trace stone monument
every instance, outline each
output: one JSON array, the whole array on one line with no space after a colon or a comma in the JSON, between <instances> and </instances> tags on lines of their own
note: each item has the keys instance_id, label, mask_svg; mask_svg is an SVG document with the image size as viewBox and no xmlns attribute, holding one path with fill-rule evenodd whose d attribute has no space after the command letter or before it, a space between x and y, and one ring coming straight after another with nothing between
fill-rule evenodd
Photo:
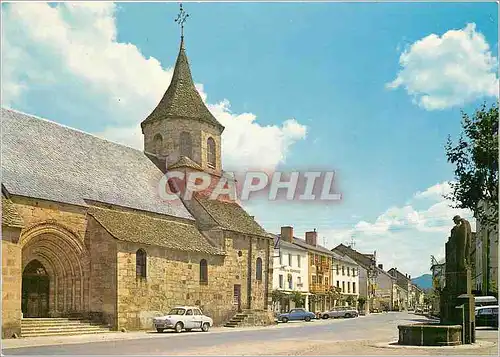
<instances>
[{"instance_id":1,"label":"stone monument","mask_svg":"<svg viewBox=\"0 0 500 357\"><path fill-rule=\"evenodd\" d=\"M455 225L451 230L451 234L445 248L446 263L445 268L445 287L442 292L441 301L441 324L448 325L463 325L463 330L462 343L469 344L475 342L475 314L474 297L472 293L471 260L471 254L472 234L470 224L467 220L455 215L453 218Z\"/></svg>"}]
</instances>

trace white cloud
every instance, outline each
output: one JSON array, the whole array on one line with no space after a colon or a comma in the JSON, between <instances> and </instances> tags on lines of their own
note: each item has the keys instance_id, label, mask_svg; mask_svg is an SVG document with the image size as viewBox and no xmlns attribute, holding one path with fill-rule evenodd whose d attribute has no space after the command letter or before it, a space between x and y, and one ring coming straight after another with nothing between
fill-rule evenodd
<instances>
[{"instance_id":1,"label":"white cloud","mask_svg":"<svg viewBox=\"0 0 500 357\"><path fill-rule=\"evenodd\" d=\"M172 68L164 69L156 58L146 58L134 44L117 42L116 5L112 3L61 3L50 6L45 3L9 3L2 11L3 28L2 35L2 105L16 107L35 88L40 89L52 101L50 105L62 111L66 110L65 115L70 117L80 110L86 114L85 120L91 121L101 128L95 134L142 150L142 135L139 124L151 111L161 98L171 80ZM286 159L286 154L294 143L306 137L306 128L293 119L286 120L280 126L261 126L253 113L236 114L230 111L229 100L218 103L207 103L208 107L226 128L223 137L224 164L232 168L243 169L242 164L255 168L272 168ZM196 84L205 102L208 96L203 90L203 84Z\"/></svg>"},{"instance_id":2,"label":"white cloud","mask_svg":"<svg viewBox=\"0 0 500 357\"><path fill-rule=\"evenodd\" d=\"M443 199L443 196L450 194L452 189L450 183L448 182L442 182L444 183L439 183L429 188L422 192L417 192L414 196L415 199L428 199L435 200L439 201Z\"/></svg>"},{"instance_id":3,"label":"white cloud","mask_svg":"<svg viewBox=\"0 0 500 357\"><path fill-rule=\"evenodd\" d=\"M440 256L444 254L444 245L448 238L450 230L453 226L452 217L457 214L469 220L474 231L476 226L470 211L450 207L451 202L442 197L441 193L449 191L449 182L442 182L415 194L409 204L401 207L391 207L379 216L372 222L360 221L350 229L335 229L324 233L328 235L332 244L346 243L353 236L356 243L355 249L363 253L370 253L376 250L378 262L384 264L384 269L388 270L392 267L396 267L403 272L416 276L429 271L430 255ZM417 203L422 204L425 197L427 205L424 209L415 209L412 204Z\"/></svg>"},{"instance_id":4,"label":"white cloud","mask_svg":"<svg viewBox=\"0 0 500 357\"><path fill-rule=\"evenodd\" d=\"M418 105L428 110L440 110L466 104L481 97L498 96L499 86L499 81L497 73L497 59L492 55L489 44L481 33L476 31L476 25L472 23L459 30L450 30L441 36L434 34L429 35L417 41L407 48L400 56L399 63L402 68L394 81L386 85L392 89L403 87Z\"/></svg>"}]
</instances>

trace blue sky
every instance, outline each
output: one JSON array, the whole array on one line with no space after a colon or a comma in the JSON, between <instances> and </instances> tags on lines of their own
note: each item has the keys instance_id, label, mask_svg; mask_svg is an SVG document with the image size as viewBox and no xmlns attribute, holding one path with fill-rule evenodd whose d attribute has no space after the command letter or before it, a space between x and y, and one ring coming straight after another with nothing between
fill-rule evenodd
<instances>
[{"instance_id":1,"label":"blue sky","mask_svg":"<svg viewBox=\"0 0 500 357\"><path fill-rule=\"evenodd\" d=\"M460 130L460 109L470 112L484 101L491 103L498 94L498 45L498 8L494 3L187 3L183 6L190 14L185 30L187 52L194 78L212 111L227 128L224 134L224 163L227 168L262 165L280 170L301 170L312 168L337 171L337 185L345 200L331 205L258 201L245 202L245 206L267 230L278 232L281 225L293 225L298 236L315 227L329 248L355 237L357 249L368 252L376 251L380 260L388 269L394 266L414 276L429 271L429 254L442 255L453 214L468 214L450 209L439 194L447 190L446 182L453 179L453 168L446 161L444 146L448 134L456 137ZM168 86L179 43L179 28L173 21L178 11L178 3L56 4L4 4L2 8L3 32L2 104L26 112L34 114L141 149L139 124L149 113Z\"/></svg>"}]
</instances>

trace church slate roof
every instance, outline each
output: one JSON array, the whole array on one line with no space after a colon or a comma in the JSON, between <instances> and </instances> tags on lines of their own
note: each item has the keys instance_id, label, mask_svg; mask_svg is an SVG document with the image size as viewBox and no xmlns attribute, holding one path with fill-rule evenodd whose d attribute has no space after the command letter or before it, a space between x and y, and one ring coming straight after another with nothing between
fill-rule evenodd
<instances>
[{"instance_id":1,"label":"church slate roof","mask_svg":"<svg viewBox=\"0 0 500 357\"><path fill-rule=\"evenodd\" d=\"M181 156L179 160L168 167L168 170L171 170L179 168L184 168L186 167L201 171L203 171L203 168L198 164L188 157L184 156Z\"/></svg>"},{"instance_id":2,"label":"church slate roof","mask_svg":"<svg viewBox=\"0 0 500 357\"><path fill-rule=\"evenodd\" d=\"M224 255L221 249L212 246L202 234L197 230L196 225L152 217L142 213L120 211L94 207L89 207L88 214L95 218L110 234L118 240L140 244L153 245L176 250L197 252L215 255Z\"/></svg>"},{"instance_id":3,"label":"church slate roof","mask_svg":"<svg viewBox=\"0 0 500 357\"><path fill-rule=\"evenodd\" d=\"M15 207L12 201L2 196L2 225L13 227L22 228L24 227L24 223L21 217Z\"/></svg>"},{"instance_id":4,"label":"church slate roof","mask_svg":"<svg viewBox=\"0 0 500 357\"><path fill-rule=\"evenodd\" d=\"M159 120L173 118L186 118L195 120L199 120L218 127L221 133L225 129L207 108L195 86L193 81L187 56L185 52L184 44L182 39L171 82L167 90L158 105L146 119L141 124L141 128L147 123Z\"/></svg>"},{"instance_id":5,"label":"church slate roof","mask_svg":"<svg viewBox=\"0 0 500 357\"><path fill-rule=\"evenodd\" d=\"M215 200L203 197L196 197L196 199L217 223L224 229L225 229L241 233L262 236L272 239L271 236L236 202L230 202Z\"/></svg>"},{"instance_id":6,"label":"church slate roof","mask_svg":"<svg viewBox=\"0 0 500 357\"><path fill-rule=\"evenodd\" d=\"M162 201L158 193L158 184L163 174L143 152L43 119L8 109L1 108L2 140L1 146L2 158L2 182L7 191L11 194L83 206L87 206L85 200L90 200L193 220L194 219L180 200Z\"/></svg>"}]
</instances>

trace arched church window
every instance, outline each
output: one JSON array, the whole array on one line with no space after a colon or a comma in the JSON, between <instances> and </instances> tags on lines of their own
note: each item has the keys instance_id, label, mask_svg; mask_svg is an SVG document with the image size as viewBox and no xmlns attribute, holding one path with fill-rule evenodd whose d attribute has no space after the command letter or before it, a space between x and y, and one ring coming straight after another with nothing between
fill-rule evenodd
<instances>
[{"instance_id":1,"label":"arched church window","mask_svg":"<svg viewBox=\"0 0 500 357\"><path fill-rule=\"evenodd\" d=\"M256 261L256 280L262 281L262 260L259 256Z\"/></svg>"},{"instance_id":2,"label":"arched church window","mask_svg":"<svg viewBox=\"0 0 500 357\"><path fill-rule=\"evenodd\" d=\"M216 166L216 147L214 139L211 137L209 137L207 141L207 161L209 166L215 168Z\"/></svg>"},{"instance_id":3,"label":"arched church window","mask_svg":"<svg viewBox=\"0 0 500 357\"><path fill-rule=\"evenodd\" d=\"M154 142L154 147L155 153L156 155L160 155L163 147L163 139L161 135L162 134L156 134L153 140Z\"/></svg>"},{"instance_id":4,"label":"arched church window","mask_svg":"<svg viewBox=\"0 0 500 357\"><path fill-rule=\"evenodd\" d=\"M200 283L207 284L208 282L208 265L206 260L204 259L203 258L200 262Z\"/></svg>"},{"instance_id":5,"label":"arched church window","mask_svg":"<svg viewBox=\"0 0 500 357\"><path fill-rule=\"evenodd\" d=\"M136 253L136 276L140 278L146 278L146 274L147 258L146 252L142 249L138 249Z\"/></svg>"},{"instance_id":6,"label":"arched church window","mask_svg":"<svg viewBox=\"0 0 500 357\"><path fill-rule=\"evenodd\" d=\"M192 141L190 133L186 132L181 132L180 137L180 155L192 158Z\"/></svg>"}]
</instances>

